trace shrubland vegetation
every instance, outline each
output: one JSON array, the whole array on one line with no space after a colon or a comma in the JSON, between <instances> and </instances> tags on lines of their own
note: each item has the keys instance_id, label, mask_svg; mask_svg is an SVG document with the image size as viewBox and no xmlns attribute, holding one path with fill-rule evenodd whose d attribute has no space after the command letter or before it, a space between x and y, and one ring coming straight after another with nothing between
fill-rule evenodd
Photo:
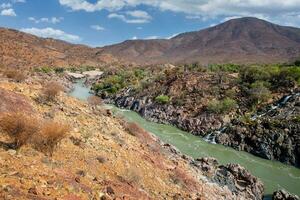
<instances>
[{"instance_id":1,"label":"shrubland vegetation","mask_svg":"<svg viewBox=\"0 0 300 200\"><path fill-rule=\"evenodd\" d=\"M94 85L93 89L96 93L105 97L116 94L124 89L130 88L131 93L140 96L147 96L152 98L154 102L161 104L171 104L175 106L185 107L189 106L191 110L195 106L203 104L202 99L206 101L205 105L206 110L213 113L225 114L239 108L246 110L251 110L271 101L271 99L277 95L282 95L292 88L300 85L300 61L296 61L294 64L278 65L238 65L232 64L203 66L197 63L189 64L178 66L152 66L140 68L134 68L134 70L128 70L124 69L112 70L105 73L105 78ZM209 85L209 88L203 89L203 85ZM190 80L194 84L186 85ZM202 76L205 80L197 79ZM171 87L178 88L171 90Z\"/></svg>"},{"instance_id":2,"label":"shrubland vegetation","mask_svg":"<svg viewBox=\"0 0 300 200\"><path fill-rule=\"evenodd\" d=\"M232 99L227 97L228 98L226 98L222 100L213 100L209 103L207 107L208 111L221 114L224 113L230 112L231 111L237 107L237 103L236 101Z\"/></svg>"},{"instance_id":3,"label":"shrubland vegetation","mask_svg":"<svg viewBox=\"0 0 300 200\"><path fill-rule=\"evenodd\" d=\"M141 69L137 69L133 70L122 70L115 73L106 77L98 83L94 84L92 88L96 93L102 92L103 93L114 94L121 90L122 89L129 86L137 87L142 83L140 82L145 76L145 70Z\"/></svg>"},{"instance_id":4,"label":"shrubland vegetation","mask_svg":"<svg viewBox=\"0 0 300 200\"><path fill-rule=\"evenodd\" d=\"M57 145L65 136L70 130L69 126L64 124L52 121L45 121L35 117L29 115L24 113L12 112L14 113L2 113L0 116L0 129L10 137L13 141L13 146L17 149L26 144L30 145L36 149L46 154L52 154L54 149Z\"/></svg>"},{"instance_id":5,"label":"shrubland vegetation","mask_svg":"<svg viewBox=\"0 0 300 200\"><path fill-rule=\"evenodd\" d=\"M43 86L42 95L41 97L45 100L48 101L54 101L55 99L59 94L61 92L65 89L63 87L60 83L56 82L49 82L47 83Z\"/></svg>"},{"instance_id":6,"label":"shrubland vegetation","mask_svg":"<svg viewBox=\"0 0 300 200\"><path fill-rule=\"evenodd\" d=\"M4 76L17 82L23 82L27 77L26 73L24 71L16 69L6 69L4 72Z\"/></svg>"}]
</instances>

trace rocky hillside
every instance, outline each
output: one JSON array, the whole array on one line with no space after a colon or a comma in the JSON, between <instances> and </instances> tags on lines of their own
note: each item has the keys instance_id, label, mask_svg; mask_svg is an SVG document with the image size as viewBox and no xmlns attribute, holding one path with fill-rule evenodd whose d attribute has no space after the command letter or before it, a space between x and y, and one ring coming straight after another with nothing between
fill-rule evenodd
<instances>
[{"instance_id":1,"label":"rocky hillside","mask_svg":"<svg viewBox=\"0 0 300 200\"><path fill-rule=\"evenodd\" d=\"M51 39L47 39L41 38L25 33L15 30L10 29L0 28L0 65L7 67L24 67L59 66L83 66L81 65L97 66L107 62L111 63L115 61L111 56L103 54L100 55L98 50L87 46L71 44L63 41Z\"/></svg>"},{"instance_id":2,"label":"rocky hillside","mask_svg":"<svg viewBox=\"0 0 300 200\"><path fill-rule=\"evenodd\" d=\"M292 61L300 57L300 29L296 28L280 26L255 18L245 17L247 18L234 19L213 27L198 31L181 34L168 40L142 40L126 41L120 44L105 47L99 50L103 53L110 54L124 61L136 62L140 64L149 63L147 64L168 63L186 63L199 62L203 64L232 63L240 63L244 64L255 63L279 63Z\"/></svg>"},{"instance_id":3,"label":"rocky hillside","mask_svg":"<svg viewBox=\"0 0 300 200\"><path fill-rule=\"evenodd\" d=\"M273 108L277 101L284 96L299 91L300 77L300 66L257 66L217 65L207 69L197 65L187 65L182 67L165 67L155 70L151 69L137 69L131 72L125 71L107 75L92 87L96 93L107 101L120 107L130 109L135 111L148 120L173 125L192 134L201 136L212 142L216 142L233 147L239 150L244 150L264 158L299 166L299 135L300 129L298 120L299 116L299 96L288 99L285 111L281 105L269 113L280 112L281 115L264 118L251 118L251 115L270 104L274 103ZM233 125L232 129L227 128L225 133L219 134L219 131L229 124ZM290 104L291 99L295 101Z\"/></svg>"},{"instance_id":4,"label":"rocky hillside","mask_svg":"<svg viewBox=\"0 0 300 200\"><path fill-rule=\"evenodd\" d=\"M58 40L41 38L25 33L10 29L0 28L0 64L7 67L14 66L80 66L85 65L94 66L98 66L104 63L136 63L142 65L168 63L189 63L198 62L202 64L231 63L240 63L244 64L253 63L276 63L291 62L300 58L300 30L297 28L280 26L259 19L246 17L248 18L234 19L210 28L198 31L181 34L171 39L149 40L132 40L117 44L100 48L93 48L82 45L76 45Z\"/></svg>"},{"instance_id":5,"label":"rocky hillside","mask_svg":"<svg viewBox=\"0 0 300 200\"><path fill-rule=\"evenodd\" d=\"M111 113L100 107L91 106L84 102L77 100L62 93L54 99L46 102L41 100L41 93L44 89L41 83L58 78L51 75L33 75L23 83L16 83L6 78L0 78L0 111L1 115L0 144L0 199L62 199L66 200L75 199L197 199L262 199L263 187L261 182L239 165L230 164L220 167L214 159L199 159L195 160L183 155L170 145L164 144L156 138L141 129L118 118L111 116ZM35 116L35 120L32 125L31 120L24 121L32 127L40 121L55 121L68 124L71 129L57 145L51 155L44 153L43 148L36 148L33 142L37 135L16 149L12 142L12 136L18 137L18 135L8 135L3 122L3 114L17 112L27 113L24 117L29 118ZM22 129L22 136L29 129ZM20 119L19 125L23 123ZM21 142L21 138L16 138Z\"/></svg>"}]
</instances>

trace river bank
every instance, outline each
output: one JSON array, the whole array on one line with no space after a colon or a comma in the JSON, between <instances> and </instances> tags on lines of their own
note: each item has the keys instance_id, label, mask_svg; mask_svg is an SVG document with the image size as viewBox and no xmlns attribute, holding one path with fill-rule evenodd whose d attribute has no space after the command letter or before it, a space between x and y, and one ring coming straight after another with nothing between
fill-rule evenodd
<instances>
[{"instance_id":1,"label":"river bank","mask_svg":"<svg viewBox=\"0 0 300 200\"><path fill-rule=\"evenodd\" d=\"M291 166L284 165L280 163L259 158L247 153L236 151L230 148L227 148L221 145L215 145L207 143L198 137L180 130L172 126L150 122L143 118L135 112L118 108L111 105L106 108L112 109L115 114L123 116L126 120L138 123L141 127L157 136L166 143L172 144L184 154L191 156L196 159L202 157L215 157L220 163L225 165L229 163L238 163L243 166L244 166L254 175L260 178L263 182L265 186L265 194L270 194L267 196L272 196L271 194L278 189L285 189L290 192L300 195L299 191L300 179L300 170ZM86 91L82 93L75 92L76 96L74 97L86 98L91 95L88 88L79 83L74 87L80 89L74 91Z\"/></svg>"},{"instance_id":2,"label":"river bank","mask_svg":"<svg viewBox=\"0 0 300 200\"><path fill-rule=\"evenodd\" d=\"M300 113L300 99L299 95L292 95L283 105L282 100L269 107L276 107L276 109L261 111L267 113L258 115L255 119L250 119L247 121L243 121L237 118L225 120L217 117L208 113L204 113L194 118L187 117L177 108L171 105L164 105L153 102L151 98L144 97L140 98L130 95L130 91L128 90L105 100L108 103L113 104L121 108L129 109L138 113L144 118L153 122L173 125L180 129L205 138L209 142L221 144L235 148L237 150L246 151L260 157L271 160L276 160L290 165L299 166L300 158L300 131L299 123L296 118ZM202 126L211 127L212 130L208 131ZM222 130L221 133L217 130Z\"/></svg>"}]
</instances>

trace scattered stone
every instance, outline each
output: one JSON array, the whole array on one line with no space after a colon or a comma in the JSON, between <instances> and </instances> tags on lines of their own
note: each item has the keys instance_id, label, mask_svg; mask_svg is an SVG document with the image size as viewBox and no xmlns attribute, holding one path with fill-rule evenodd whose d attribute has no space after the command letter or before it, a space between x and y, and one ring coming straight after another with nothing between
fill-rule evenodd
<instances>
[{"instance_id":1,"label":"scattered stone","mask_svg":"<svg viewBox=\"0 0 300 200\"><path fill-rule=\"evenodd\" d=\"M110 186L109 185L106 189L106 192L110 195L111 195L115 194L113 188Z\"/></svg>"},{"instance_id":2,"label":"scattered stone","mask_svg":"<svg viewBox=\"0 0 300 200\"><path fill-rule=\"evenodd\" d=\"M37 189L34 187L33 187L29 189L28 192L29 194L38 195Z\"/></svg>"},{"instance_id":3,"label":"scattered stone","mask_svg":"<svg viewBox=\"0 0 300 200\"><path fill-rule=\"evenodd\" d=\"M17 151L12 149L9 149L7 152L11 155L13 156L16 155Z\"/></svg>"}]
</instances>

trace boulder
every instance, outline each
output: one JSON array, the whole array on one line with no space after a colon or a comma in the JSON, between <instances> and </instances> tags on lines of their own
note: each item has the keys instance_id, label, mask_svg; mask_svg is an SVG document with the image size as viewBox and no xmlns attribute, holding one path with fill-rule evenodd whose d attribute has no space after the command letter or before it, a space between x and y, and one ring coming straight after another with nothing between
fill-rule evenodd
<instances>
[{"instance_id":1,"label":"boulder","mask_svg":"<svg viewBox=\"0 0 300 200\"><path fill-rule=\"evenodd\" d=\"M277 191L276 191L273 193L272 200L300 200L300 199L297 195L293 195L284 190L279 190Z\"/></svg>"}]
</instances>

